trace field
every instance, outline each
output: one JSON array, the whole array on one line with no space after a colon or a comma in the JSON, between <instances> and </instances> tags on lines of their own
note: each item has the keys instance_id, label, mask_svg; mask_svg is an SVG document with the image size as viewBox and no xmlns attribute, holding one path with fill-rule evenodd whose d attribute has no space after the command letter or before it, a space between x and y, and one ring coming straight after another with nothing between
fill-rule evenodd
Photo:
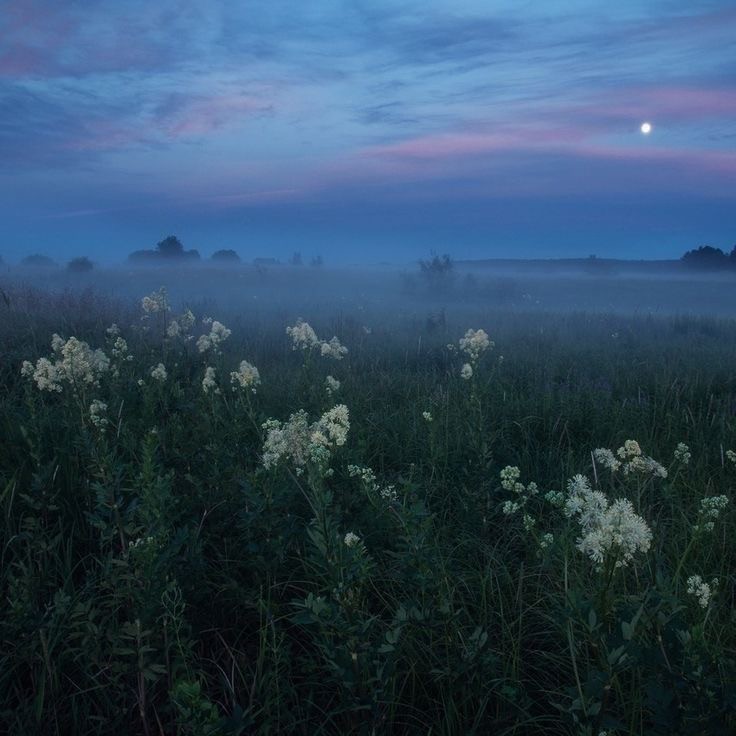
<instances>
[{"instance_id":1,"label":"field","mask_svg":"<svg viewBox=\"0 0 736 736\"><path fill-rule=\"evenodd\" d=\"M84 276L83 288L49 290L52 278L29 285L5 277L0 305L0 504L2 508L0 633L0 731L17 734L543 734L733 734L736 730L736 542L733 501L736 467L736 324L731 283L564 278L472 277L431 301L413 280L306 272L299 288L274 272L206 276L157 273Z\"/></svg>"}]
</instances>

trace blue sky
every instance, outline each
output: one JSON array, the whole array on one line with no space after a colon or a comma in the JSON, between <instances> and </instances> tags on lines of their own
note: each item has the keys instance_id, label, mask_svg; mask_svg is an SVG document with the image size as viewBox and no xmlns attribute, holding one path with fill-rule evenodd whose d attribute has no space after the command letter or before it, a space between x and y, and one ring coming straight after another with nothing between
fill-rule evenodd
<instances>
[{"instance_id":1,"label":"blue sky","mask_svg":"<svg viewBox=\"0 0 736 736\"><path fill-rule=\"evenodd\" d=\"M729 250L736 242L736 5L730 0L696 2L547 0L543 2L454 0L323 2L152 0L0 0L0 255L11 262L31 252L46 252L61 260L85 253L102 262L121 261L132 250L149 247L171 232L206 256L218 248L235 248L245 257L319 253L332 262L408 261L436 250L461 258L506 257L609 256L668 258L706 242ZM649 136L639 132L644 120L654 125Z\"/></svg>"}]
</instances>

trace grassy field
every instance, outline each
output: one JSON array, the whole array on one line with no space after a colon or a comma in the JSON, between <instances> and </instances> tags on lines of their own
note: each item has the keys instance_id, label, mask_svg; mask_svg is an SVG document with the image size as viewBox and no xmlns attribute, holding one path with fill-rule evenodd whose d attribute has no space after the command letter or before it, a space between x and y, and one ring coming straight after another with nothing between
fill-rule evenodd
<instances>
[{"instance_id":1,"label":"grassy field","mask_svg":"<svg viewBox=\"0 0 736 736\"><path fill-rule=\"evenodd\" d=\"M436 310L414 302L387 309L361 295L321 304L311 292L304 301L220 303L212 297L138 293L136 301L85 292L50 293L6 285L0 305L0 504L2 508L0 628L0 731L18 734L573 734L733 734L736 730L736 665L734 484L736 475L736 321L729 318L598 313L489 309L481 299Z\"/></svg>"}]
</instances>

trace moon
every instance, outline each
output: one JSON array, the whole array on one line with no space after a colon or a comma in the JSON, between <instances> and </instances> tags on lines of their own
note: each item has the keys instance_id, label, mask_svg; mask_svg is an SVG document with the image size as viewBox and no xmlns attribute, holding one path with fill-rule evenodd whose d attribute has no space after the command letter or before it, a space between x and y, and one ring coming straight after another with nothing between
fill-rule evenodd
<instances>
[{"instance_id":1,"label":"moon","mask_svg":"<svg viewBox=\"0 0 736 736\"><path fill-rule=\"evenodd\" d=\"M652 131L652 125L648 122L643 122L640 127L640 130L642 134L647 135Z\"/></svg>"}]
</instances>

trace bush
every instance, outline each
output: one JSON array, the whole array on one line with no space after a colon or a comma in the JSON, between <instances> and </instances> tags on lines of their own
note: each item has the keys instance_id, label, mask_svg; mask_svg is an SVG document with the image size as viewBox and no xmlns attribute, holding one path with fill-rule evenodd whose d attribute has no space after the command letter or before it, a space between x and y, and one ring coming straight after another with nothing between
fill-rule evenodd
<instances>
[{"instance_id":1,"label":"bush","mask_svg":"<svg viewBox=\"0 0 736 736\"><path fill-rule=\"evenodd\" d=\"M233 249L221 249L212 254L211 259L213 261L228 263L241 263L241 258Z\"/></svg>"},{"instance_id":2,"label":"bush","mask_svg":"<svg viewBox=\"0 0 736 736\"><path fill-rule=\"evenodd\" d=\"M93 270L94 266L91 260L86 256L84 257L77 257L72 259L67 265L67 269L69 272L80 273L88 272Z\"/></svg>"}]
</instances>

